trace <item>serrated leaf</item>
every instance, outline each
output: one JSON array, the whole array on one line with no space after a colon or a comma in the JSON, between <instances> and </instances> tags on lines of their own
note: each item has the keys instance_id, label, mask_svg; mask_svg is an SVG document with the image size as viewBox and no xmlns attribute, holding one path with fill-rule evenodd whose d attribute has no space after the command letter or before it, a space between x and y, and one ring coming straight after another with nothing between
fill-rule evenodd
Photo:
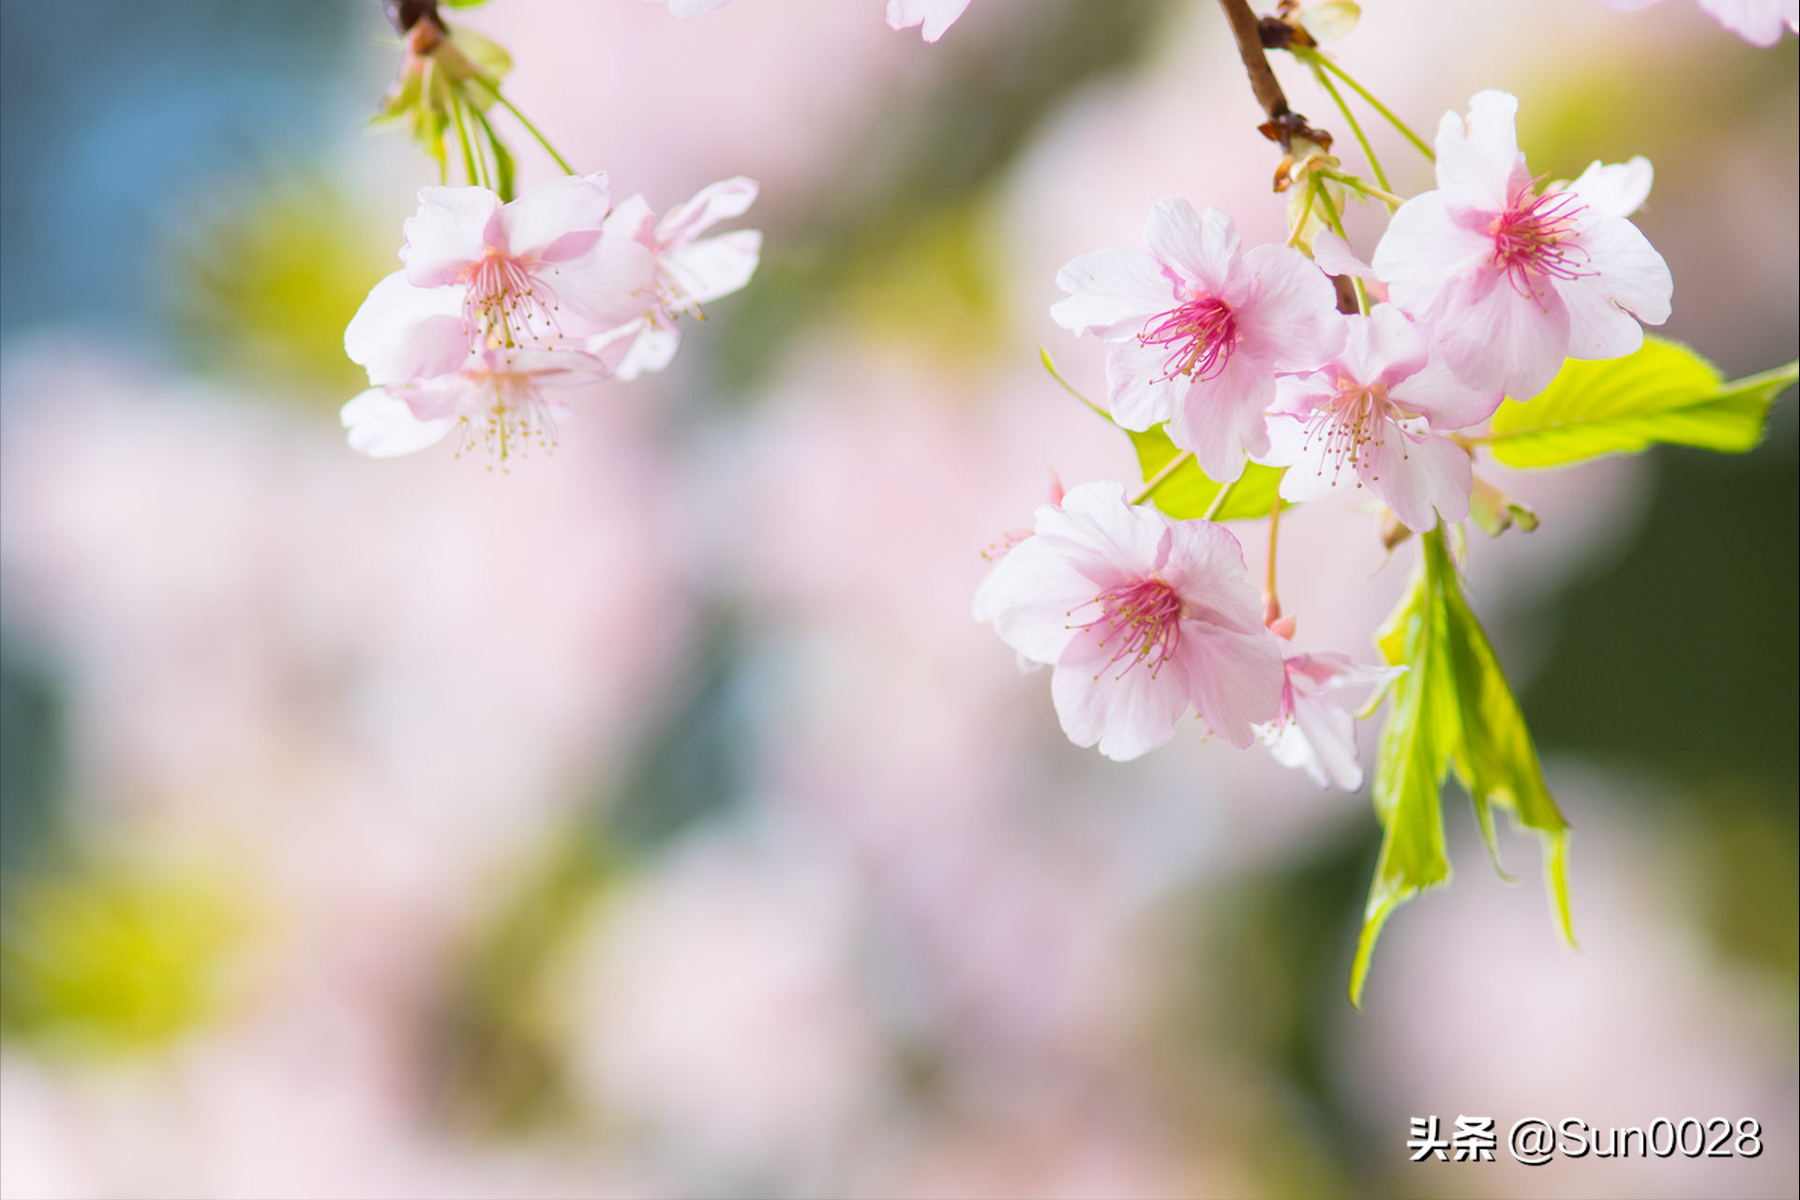
<instances>
[{"instance_id":1,"label":"serrated leaf","mask_svg":"<svg viewBox=\"0 0 1800 1200\"><path fill-rule=\"evenodd\" d=\"M1489 854L1500 868L1491 808L1497 806L1513 811L1518 825L1536 832L1545 839L1546 881L1565 939L1574 941L1566 881L1567 825L1544 783L1537 754L1523 716L1492 647L1465 597L1443 528L1422 536L1422 562L1404 599L1376 635L1386 661L1410 668L1393 684L1393 704L1380 741L1373 788L1376 811L1384 827L1384 839L1352 971L1351 999L1359 1004L1375 942L1392 911L1421 891L1449 880L1442 823L1441 784L1451 769L1469 791Z\"/></svg>"},{"instance_id":2,"label":"serrated leaf","mask_svg":"<svg viewBox=\"0 0 1800 1200\"><path fill-rule=\"evenodd\" d=\"M1159 483L1151 498L1158 508L1173 518L1190 519L1206 515L1222 485L1206 476L1191 456ZM1276 503L1282 469L1250 462L1213 519L1220 521L1268 517ZM1128 431L1147 484L1181 453L1160 425L1143 432Z\"/></svg>"},{"instance_id":3,"label":"serrated leaf","mask_svg":"<svg viewBox=\"0 0 1800 1200\"><path fill-rule=\"evenodd\" d=\"M1497 460L1514 467L1554 467L1612 453L1638 453L1657 443L1685 444L1725 452L1746 452L1760 440L1768 409L1779 392L1800 378L1800 363L1728 384L1713 365L1680 343L1647 336L1641 350L1621 358L1596 361L1568 360L1547 390L1529 402L1504 401L1495 415L1488 442Z\"/></svg>"},{"instance_id":4,"label":"serrated leaf","mask_svg":"<svg viewBox=\"0 0 1800 1200\"><path fill-rule=\"evenodd\" d=\"M1408 671L1394 682L1392 707L1379 744L1373 790L1375 808L1384 828L1384 837L1353 964L1350 991L1352 1003L1359 1005L1376 941L1391 912L1420 891L1447 881L1450 875L1440 807L1440 789L1446 752L1439 711L1447 664L1442 635L1442 599L1434 594L1428 574L1423 571L1378 638L1391 665L1407 665Z\"/></svg>"}]
</instances>

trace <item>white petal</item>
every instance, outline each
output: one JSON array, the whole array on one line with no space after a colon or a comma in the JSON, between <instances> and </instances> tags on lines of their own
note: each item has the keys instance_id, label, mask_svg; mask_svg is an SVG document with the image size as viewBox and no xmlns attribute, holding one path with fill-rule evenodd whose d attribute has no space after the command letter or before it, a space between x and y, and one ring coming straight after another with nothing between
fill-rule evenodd
<instances>
[{"instance_id":1,"label":"white petal","mask_svg":"<svg viewBox=\"0 0 1800 1200\"><path fill-rule=\"evenodd\" d=\"M1569 187L1594 214L1626 219L1646 201L1653 182L1653 166L1647 158L1638 156L1623 164L1605 164L1595 161Z\"/></svg>"},{"instance_id":2,"label":"white petal","mask_svg":"<svg viewBox=\"0 0 1800 1200\"><path fill-rule=\"evenodd\" d=\"M468 266L483 257L488 247L486 236L490 220L500 207L499 196L482 187L425 187L419 193L420 210L403 224L405 242L399 254L409 280L417 286L428 287L455 283Z\"/></svg>"},{"instance_id":3,"label":"white petal","mask_svg":"<svg viewBox=\"0 0 1800 1200\"><path fill-rule=\"evenodd\" d=\"M503 239L501 247L510 256L524 260L562 263L587 253L599 239L611 204L605 172L585 176L566 176L542 184L500 209L499 224Z\"/></svg>"},{"instance_id":4,"label":"white petal","mask_svg":"<svg viewBox=\"0 0 1800 1200\"><path fill-rule=\"evenodd\" d=\"M973 612L977 622L993 625L1002 640L1027 659L1041 663L1057 663L1074 634L1074 626L1099 615L1091 603L1100 590L1051 545L1034 536L1018 544L997 562L976 590Z\"/></svg>"},{"instance_id":5,"label":"white petal","mask_svg":"<svg viewBox=\"0 0 1800 1200\"><path fill-rule=\"evenodd\" d=\"M1133 338L1109 345L1106 360L1108 409L1115 422L1127 430L1144 431L1173 417L1190 386L1190 380L1184 375L1166 376L1167 347L1143 345Z\"/></svg>"},{"instance_id":6,"label":"white petal","mask_svg":"<svg viewBox=\"0 0 1800 1200\"><path fill-rule=\"evenodd\" d=\"M1515 127L1518 100L1512 94L1486 89L1472 97L1467 122L1448 112L1441 122L1437 142L1436 179L1446 201L1454 207L1493 212L1505 210L1524 170L1524 159L1518 148Z\"/></svg>"},{"instance_id":7,"label":"white petal","mask_svg":"<svg viewBox=\"0 0 1800 1200\"><path fill-rule=\"evenodd\" d=\"M1374 269L1357 258L1350 244L1330 229L1317 231L1313 240L1313 260L1319 268L1328 274L1336 276L1347 276L1371 280L1377 279Z\"/></svg>"},{"instance_id":8,"label":"white petal","mask_svg":"<svg viewBox=\"0 0 1800 1200\"><path fill-rule=\"evenodd\" d=\"M1101 631L1084 631L1072 639L1052 676L1052 697L1064 731L1077 746L1098 744L1101 754L1118 762L1132 759L1168 741L1188 707L1189 682L1184 664L1177 658L1163 663L1154 675L1147 665L1129 657L1114 662L1117 647L1109 641L1103 646Z\"/></svg>"},{"instance_id":9,"label":"white petal","mask_svg":"<svg viewBox=\"0 0 1800 1200\"><path fill-rule=\"evenodd\" d=\"M1482 267L1493 255L1492 239L1458 224L1452 217L1441 192L1427 192L1406 202L1394 215L1372 258L1372 267L1381 281L1389 285L1392 299L1406 311L1421 320L1435 320L1445 294L1459 278Z\"/></svg>"},{"instance_id":10,"label":"white petal","mask_svg":"<svg viewBox=\"0 0 1800 1200\"><path fill-rule=\"evenodd\" d=\"M1053 547L1101 589L1128 578L1142 578L1162 568L1168 550L1168 519L1150 506L1133 506L1127 503L1124 484L1114 481L1094 481L1069 489L1060 505L1043 505L1035 512L1037 540Z\"/></svg>"},{"instance_id":11,"label":"white petal","mask_svg":"<svg viewBox=\"0 0 1800 1200\"><path fill-rule=\"evenodd\" d=\"M384 390L377 388L363 392L345 404L340 415L342 424L348 431L349 446L358 452L376 458L400 456L421 450L441 440L455 422L453 417L425 420L417 419L404 401Z\"/></svg>"},{"instance_id":12,"label":"white petal","mask_svg":"<svg viewBox=\"0 0 1800 1200\"><path fill-rule=\"evenodd\" d=\"M655 227L655 237L664 250L685 246L716 222L742 216L757 198L759 187L757 182L746 177L738 176L706 187L685 203L672 208Z\"/></svg>"},{"instance_id":13,"label":"white petal","mask_svg":"<svg viewBox=\"0 0 1800 1200\"><path fill-rule=\"evenodd\" d=\"M691 242L661 256L660 266L689 299L704 303L735 292L747 284L757 268L762 237L759 231L745 230Z\"/></svg>"},{"instance_id":14,"label":"white petal","mask_svg":"<svg viewBox=\"0 0 1800 1200\"><path fill-rule=\"evenodd\" d=\"M558 320L566 337L585 337L640 319L655 306L656 259L646 247L632 239L608 235L602 236L588 252L574 260L544 270L559 303Z\"/></svg>"},{"instance_id":15,"label":"white petal","mask_svg":"<svg viewBox=\"0 0 1800 1200\"><path fill-rule=\"evenodd\" d=\"M1240 239L1229 216L1214 206L1199 215L1185 198L1171 197L1154 204L1145 226L1144 241L1156 257L1191 283L1197 283L1209 294L1221 296L1226 290L1239 255Z\"/></svg>"},{"instance_id":16,"label":"white petal","mask_svg":"<svg viewBox=\"0 0 1800 1200\"><path fill-rule=\"evenodd\" d=\"M890 28L898 30L922 25L921 33L925 42L936 42L965 11L970 0L888 0L887 19Z\"/></svg>"},{"instance_id":17,"label":"white petal","mask_svg":"<svg viewBox=\"0 0 1800 1200\"><path fill-rule=\"evenodd\" d=\"M1473 481L1471 460L1467 452L1446 438L1431 436L1416 438L1391 425L1382 441L1368 443L1358 469L1367 486L1391 508L1404 525L1419 533L1435 528L1440 514L1451 523L1466 519Z\"/></svg>"},{"instance_id":18,"label":"white petal","mask_svg":"<svg viewBox=\"0 0 1800 1200\"><path fill-rule=\"evenodd\" d=\"M1141 249L1115 248L1095 252L1073 259L1059 271L1055 282L1071 295L1050 308L1051 316L1061 325L1079 334L1111 339L1140 333L1149 318L1172 309L1179 303L1169 280L1165 277L1153 256Z\"/></svg>"},{"instance_id":19,"label":"white petal","mask_svg":"<svg viewBox=\"0 0 1800 1200\"><path fill-rule=\"evenodd\" d=\"M1577 287L1601 290L1643 322L1657 326L1670 316L1673 280L1666 262L1634 224L1622 219L1609 219L1581 232L1578 243L1588 253L1588 268L1598 272L1598 277L1584 276L1562 283L1558 289L1566 296Z\"/></svg>"},{"instance_id":20,"label":"white petal","mask_svg":"<svg viewBox=\"0 0 1800 1200\"><path fill-rule=\"evenodd\" d=\"M1186 668L1191 700L1210 728L1240 749L1249 746L1255 738L1254 725L1274 719L1279 711L1284 675L1278 638L1261 628L1251 633L1221 629L1202 622L1183 619L1179 658Z\"/></svg>"},{"instance_id":21,"label":"white petal","mask_svg":"<svg viewBox=\"0 0 1800 1200\"><path fill-rule=\"evenodd\" d=\"M469 355L474 341L462 315L464 290L456 286L418 287L409 282L404 271L397 271L378 282L345 329L345 350L349 358L366 369L373 385L395 385L456 370Z\"/></svg>"}]
</instances>

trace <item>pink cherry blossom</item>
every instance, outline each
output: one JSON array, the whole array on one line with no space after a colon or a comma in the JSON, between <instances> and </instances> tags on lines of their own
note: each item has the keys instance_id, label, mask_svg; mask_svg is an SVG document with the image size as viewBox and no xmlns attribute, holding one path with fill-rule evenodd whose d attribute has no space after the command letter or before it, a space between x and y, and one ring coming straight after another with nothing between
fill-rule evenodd
<instances>
[{"instance_id":1,"label":"pink cherry blossom","mask_svg":"<svg viewBox=\"0 0 1800 1200\"><path fill-rule=\"evenodd\" d=\"M1501 393L1478 391L1461 382L1444 364L1418 328L1394 305L1382 304L1368 316L1350 316L1345 348L1319 372L1280 379L1271 420L1272 448L1268 461L1289 467L1282 480L1281 496L1294 501L1319 498L1342 484L1368 488L1410 528L1421 531L1435 527L1439 514L1454 522L1466 518L1473 481L1469 454L1444 434L1485 420L1499 405Z\"/></svg>"},{"instance_id":2,"label":"pink cherry blossom","mask_svg":"<svg viewBox=\"0 0 1800 1200\"><path fill-rule=\"evenodd\" d=\"M629 381L644 371L657 371L669 365L681 337L674 319L681 313L701 313L701 305L739 290L748 283L758 264L762 235L756 230L740 230L708 238L698 236L718 222L742 215L757 197L758 183L742 176L708 186L657 221L641 194L622 203L605 222L606 235L639 244L653 257L654 285L643 294L633 320L590 339L590 348L616 362L616 376Z\"/></svg>"},{"instance_id":3,"label":"pink cherry blossom","mask_svg":"<svg viewBox=\"0 0 1800 1200\"><path fill-rule=\"evenodd\" d=\"M1363 783L1350 700L1345 690L1385 684L1406 668L1364 666L1341 652L1302 652L1283 642L1284 674L1280 713L1274 721L1257 726L1257 732L1276 760L1285 766L1301 769L1322 788L1334 783L1347 791L1356 791Z\"/></svg>"},{"instance_id":4,"label":"pink cherry blossom","mask_svg":"<svg viewBox=\"0 0 1800 1200\"><path fill-rule=\"evenodd\" d=\"M603 174L554 180L505 205L494 192L478 187L429 187L421 190L419 212L405 223L404 268L378 283L350 322L345 335L346 354L367 369L374 386L402 385L459 370L472 349L491 346L555 346L629 321L640 313L654 281L655 263L647 249L630 239L602 235L610 199Z\"/></svg>"},{"instance_id":5,"label":"pink cherry blossom","mask_svg":"<svg viewBox=\"0 0 1800 1200\"><path fill-rule=\"evenodd\" d=\"M1132 759L1167 741L1190 706L1216 731L1241 748L1252 742L1252 723L1274 719L1280 706L1280 646L1261 624L1261 601L1247 574L1238 542L1225 528L1207 521L1175 521L1151 507L1127 504L1122 483L1097 481L1071 489L1060 505L1043 505L1036 512L1035 533L1000 560L978 589L974 609L977 620L991 625L1024 660L1053 665L1052 697L1064 731L1077 746L1099 745L1100 753L1117 760Z\"/></svg>"},{"instance_id":6,"label":"pink cherry blossom","mask_svg":"<svg viewBox=\"0 0 1800 1200\"><path fill-rule=\"evenodd\" d=\"M533 439L542 445L555 439L555 419L567 413L567 406L544 396L544 389L578 386L606 379L609 373L602 359L579 351L490 348L472 354L459 370L406 383L371 388L349 401L340 412L352 448L371 457L392 457L412 453L441 441L453 428L461 427L465 446L479 435L503 462L526 452Z\"/></svg>"},{"instance_id":7,"label":"pink cherry blossom","mask_svg":"<svg viewBox=\"0 0 1800 1200\"><path fill-rule=\"evenodd\" d=\"M1669 316L1672 280L1666 263L1628 218L1648 195L1652 174L1648 160L1604 166L1596 162L1574 183L1537 193L1515 134L1516 97L1485 90L1472 98L1469 120L1446 113L1437 136L1437 190L1422 193L1399 208L1373 257L1373 267L1396 303L1420 320L1434 323L1447 362L1469 384L1526 399L1544 390L1567 357L1594 359L1628 355L1642 344L1641 322L1660 325Z\"/></svg>"},{"instance_id":8,"label":"pink cherry blossom","mask_svg":"<svg viewBox=\"0 0 1800 1200\"><path fill-rule=\"evenodd\" d=\"M1699 0L1699 6L1727 29L1754 45L1766 47L1775 45L1780 40L1783 29L1800 33L1800 0ZM1648 7L1657 0L1607 0L1612 7L1628 12Z\"/></svg>"},{"instance_id":9,"label":"pink cherry blossom","mask_svg":"<svg viewBox=\"0 0 1800 1200\"><path fill-rule=\"evenodd\" d=\"M897 30L919 26L925 42L937 42L967 8L970 0L888 0L887 21L890 27Z\"/></svg>"},{"instance_id":10,"label":"pink cherry blossom","mask_svg":"<svg viewBox=\"0 0 1800 1200\"><path fill-rule=\"evenodd\" d=\"M1232 219L1214 207L1197 216L1186 200L1171 197L1155 205L1145 227L1146 249L1109 249L1079 257L1063 268L1056 281L1071 295L1052 308L1052 316L1064 327L1113 342L1107 361L1109 406L1114 419L1126 429L1143 430L1165 421L1174 444L1194 452L1201 469L1218 481L1237 479L1247 454L1261 456L1269 450L1265 411L1274 398L1276 373L1315 370L1343 345L1343 327L1331 281L1296 249L1266 244L1242 253Z\"/></svg>"}]
</instances>

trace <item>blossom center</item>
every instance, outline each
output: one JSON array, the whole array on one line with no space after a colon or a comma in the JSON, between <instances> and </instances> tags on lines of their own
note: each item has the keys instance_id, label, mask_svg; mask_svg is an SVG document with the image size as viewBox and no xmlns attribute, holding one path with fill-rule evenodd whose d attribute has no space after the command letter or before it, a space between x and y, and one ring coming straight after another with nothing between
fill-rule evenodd
<instances>
[{"instance_id":1,"label":"blossom center","mask_svg":"<svg viewBox=\"0 0 1800 1200\"><path fill-rule=\"evenodd\" d=\"M1113 586L1101 592L1093 602L1101 607L1101 615L1081 628L1099 631L1101 649L1112 643L1115 649L1109 664L1121 664L1120 677L1133 666L1144 664L1153 678L1180 647L1181 599L1170 585L1154 575L1149 577Z\"/></svg>"},{"instance_id":2,"label":"blossom center","mask_svg":"<svg viewBox=\"0 0 1800 1200\"><path fill-rule=\"evenodd\" d=\"M1492 220L1488 229L1494 244L1494 262L1521 295L1537 296L1537 279L1546 278L1571 280L1594 272L1582 269L1589 257L1584 249L1569 240L1577 217L1586 208L1572 191L1535 195L1527 190L1515 198L1511 206Z\"/></svg>"},{"instance_id":3,"label":"blossom center","mask_svg":"<svg viewBox=\"0 0 1800 1200\"><path fill-rule=\"evenodd\" d=\"M1217 376L1224 370L1237 340L1234 315L1230 306L1215 297L1202 295L1152 319L1137 339L1142 346L1165 346L1170 352L1165 361L1163 379L1171 379L1178 374L1204 380Z\"/></svg>"},{"instance_id":4,"label":"blossom center","mask_svg":"<svg viewBox=\"0 0 1800 1200\"><path fill-rule=\"evenodd\" d=\"M535 377L529 372L499 370L479 373L472 380L479 407L462 415L463 443L458 455L478 436L501 463L506 464L511 458L525 455L534 439L541 449L549 450L555 443L557 431L552 412Z\"/></svg>"},{"instance_id":5,"label":"blossom center","mask_svg":"<svg viewBox=\"0 0 1800 1200\"><path fill-rule=\"evenodd\" d=\"M483 334L489 346L508 347L559 336L561 332L555 315L559 307L554 290L526 264L490 247L479 261L470 267L465 276L464 320Z\"/></svg>"},{"instance_id":6,"label":"blossom center","mask_svg":"<svg viewBox=\"0 0 1800 1200\"><path fill-rule=\"evenodd\" d=\"M1386 384L1366 385L1354 379L1340 377L1335 394L1317 412L1307 431L1307 441L1323 440L1325 461L1335 463L1340 471L1345 465L1354 470L1360 465L1367 465L1371 457L1371 447L1384 446L1390 427L1405 415L1390 398Z\"/></svg>"}]
</instances>

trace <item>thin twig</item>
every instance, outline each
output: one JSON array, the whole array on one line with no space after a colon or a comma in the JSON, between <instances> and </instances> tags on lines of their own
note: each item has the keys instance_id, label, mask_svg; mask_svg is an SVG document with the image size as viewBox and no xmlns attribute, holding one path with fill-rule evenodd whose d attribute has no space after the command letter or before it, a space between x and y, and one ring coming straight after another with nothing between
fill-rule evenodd
<instances>
[{"instance_id":1,"label":"thin twig","mask_svg":"<svg viewBox=\"0 0 1800 1200\"><path fill-rule=\"evenodd\" d=\"M1193 457L1192 451L1183 450L1168 461L1146 484L1143 490L1129 502L1133 505L1140 504L1151 498L1159 487L1176 471Z\"/></svg>"},{"instance_id":2,"label":"thin twig","mask_svg":"<svg viewBox=\"0 0 1800 1200\"><path fill-rule=\"evenodd\" d=\"M1258 102L1271 120L1277 120L1291 111L1284 93L1269 64L1262 40L1259 19L1246 0L1218 0L1230 24L1253 91Z\"/></svg>"}]
</instances>

